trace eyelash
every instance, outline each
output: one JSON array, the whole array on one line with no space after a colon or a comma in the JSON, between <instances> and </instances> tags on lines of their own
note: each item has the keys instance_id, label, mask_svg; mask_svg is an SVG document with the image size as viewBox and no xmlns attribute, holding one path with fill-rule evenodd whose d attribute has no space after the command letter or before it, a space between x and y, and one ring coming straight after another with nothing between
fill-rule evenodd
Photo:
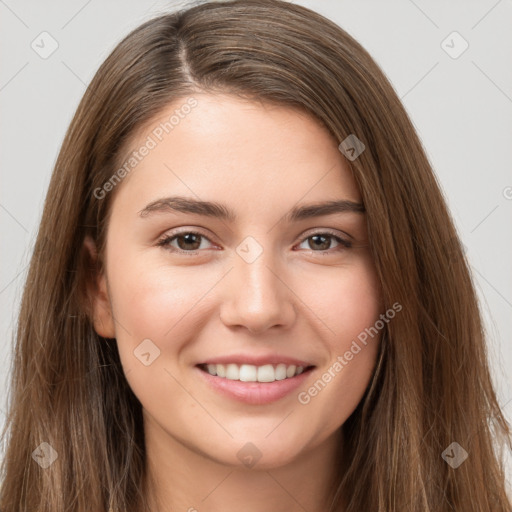
<instances>
[{"instance_id":1,"label":"eyelash","mask_svg":"<svg viewBox=\"0 0 512 512\"><path fill-rule=\"evenodd\" d=\"M197 255L201 250L198 249L193 251L186 251L169 246L172 241L180 236L191 234L201 237L211 242L207 236L200 232L191 230L187 230L185 231L177 232L166 235L157 242L157 246L159 246L174 253L192 256ZM311 233L300 242L299 245L310 238L321 235L326 235L336 240L340 244L337 248L317 251L310 249L310 252L324 254L329 254L332 252L336 252L351 248L352 247L352 243L327 230L328 231L322 231Z\"/></svg>"}]
</instances>

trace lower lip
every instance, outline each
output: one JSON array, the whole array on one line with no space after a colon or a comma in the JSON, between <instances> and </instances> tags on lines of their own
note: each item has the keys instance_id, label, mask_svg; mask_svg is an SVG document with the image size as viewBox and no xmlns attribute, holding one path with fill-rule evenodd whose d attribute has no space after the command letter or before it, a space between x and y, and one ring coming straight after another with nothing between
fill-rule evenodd
<instances>
[{"instance_id":1,"label":"lower lip","mask_svg":"<svg viewBox=\"0 0 512 512\"><path fill-rule=\"evenodd\" d=\"M250 382L245 382L237 380L232 380L212 375L195 366L196 369L212 388L222 394L238 401L253 405L262 405L274 402L284 397L292 392L300 386L309 376L314 367L311 367L300 374L293 377L268 383Z\"/></svg>"}]
</instances>

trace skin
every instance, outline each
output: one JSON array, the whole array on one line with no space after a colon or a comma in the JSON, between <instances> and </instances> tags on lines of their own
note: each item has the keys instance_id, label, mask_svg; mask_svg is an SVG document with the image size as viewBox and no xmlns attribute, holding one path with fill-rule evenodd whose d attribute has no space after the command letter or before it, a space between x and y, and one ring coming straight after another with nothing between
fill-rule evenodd
<instances>
[{"instance_id":1,"label":"skin","mask_svg":"<svg viewBox=\"0 0 512 512\"><path fill-rule=\"evenodd\" d=\"M143 407L148 465L152 479L151 498L156 510L227 512L239 511L241 504L246 512L267 512L324 511L343 445L340 427L359 403L374 371L379 340L376 336L306 405L299 403L297 393L308 389L348 350L359 333L375 323L382 311L379 285L368 245L365 213L338 213L287 224L281 218L295 206L342 198L361 203L359 190L335 139L315 119L288 107L263 105L226 95L194 94L199 103L137 166L115 189L107 236L104 273L98 277L94 293L94 327L99 335L116 339L126 378ZM317 366L300 389L268 405L248 405L220 395L198 377L195 365L209 358L236 352L256 354L274 352L308 361ZM138 213L151 201L173 195L220 202L237 212L236 222L168 210L141 218ZM139 148L154 128L186 100L174 102L132 140L131 149ZM238 255L236 248L249 235L261 245L263 253L250 264ZM150 339L161 353L148 367L133 354L143 339ZM185 243L175 238L170 247L157 246L159 240L177 228L183 233L199 230L204 236ZM261 452L261 459L250 469L236 455L250 441ZM340 238L353 237L353 248L345 248L330 235L317 249L311 236L333 229ZM93 241L87 240L88 247L94 253ZM193 255L171 252L189 250Z\"/></svg>"}]
</instances>

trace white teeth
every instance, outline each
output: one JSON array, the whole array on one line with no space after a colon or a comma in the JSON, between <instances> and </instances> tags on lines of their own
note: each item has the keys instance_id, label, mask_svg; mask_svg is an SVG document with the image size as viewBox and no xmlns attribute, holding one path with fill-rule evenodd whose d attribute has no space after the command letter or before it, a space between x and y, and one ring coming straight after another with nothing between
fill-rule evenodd
<instances>
[{"instance_id":1,"label":"white teeth","mask_svg":"<svg viewBox=\"0 0 512 512\"><path fill-rule=\"evenodd\" d=\"M277 379L275 379L275 371L272 365L265 365L258 367L257 381L260 382L272 382Z\"/></svg>"},{"instance_id":2,"label":"white teeth","mask_svg":"<svg viewBox=\"0 0 512 512\"><path fill-rule=\"evenodd\" d=\"M255 382L257 379L257 370L256 366L244 364L240 366L239 376L239 380L241 381L248 382Z\"/></svg>"},{"instance_id":3,"label":"white teeth","mask_svg":"<svg viewBox=\"0 0 512 512\"><path fill-rule=\"evenodd\" d=\"M239 380L239 367L235 364L228 364L226 368L226 373L225 377L230 380Z\"/></svg>"},{"instance_id":4,"label":"white teeth","mask_svg":"<svg viewBox=\"0 0 512 512\"><path fill-rule=\"evenodd\" d=\"M259 366L245 364L239 365L231 363L226 365L222 364L206 364L206 370L211 375L226 378L230 380L239 380L245 382L272 382L276 380L282 380L293 377L302 373L304 369L302 366L288 365L281 363L274 366L270 364Z\"/></svg>"},{"instance_id":5,"label":"white teeth","mask_svg":"<svg viewBox=\"0 0 512 512\"><path fill-rule=\"evenodd\" d=\"M286 374L287 377L292 377L295 375L296 367L295 365L292 365L287 367Z\"/></svg>"},{"instance_id":6,"label":"white teeth","mask_svg":"<svg viewBox=\"0 0 512 512\"><path fill-rule=\"evenodd\" d=\"M282 364L278 364L275 370L275 379L278 380L283 380L286 378L287 374L287 372L286 365Z\"/></svg>"}]
</instances>

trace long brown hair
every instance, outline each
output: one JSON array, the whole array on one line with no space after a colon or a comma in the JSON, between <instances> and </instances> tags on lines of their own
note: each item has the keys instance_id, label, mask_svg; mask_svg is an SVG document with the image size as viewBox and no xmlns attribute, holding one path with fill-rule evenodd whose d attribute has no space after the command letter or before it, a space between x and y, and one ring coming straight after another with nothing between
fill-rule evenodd
<instances>
[{"instance_id":1,"label":"long brown hair","mask_svg":"<svg viewBox=\"0 0 512 512\"><path fill-rule=\"evenodd\" d=\"M303 110L320 121L339 143L354 134L366 147L357 159L346 159L359 185L367 216L368 234L386 309L397 301L403 309L383 330L377 367L363 399L343 426L345 446L339 465L338 487L333 490L331 512L475 511L510 512L501 457L504 445L511 449L510 429L499 407L488 366L483 326L469 267L441 191L415 130L388 79L360 44L334 23L307 8L277 0L247 0L201 4L147 21L122 40L98 70L80 104L68 130L53 172L23 295L16 334L9 409L5 430L6 454L2 465L1 512L106 512L111 505L113 511L136 512L147 509L144 436L140 404L127 384L114 340L99 337L93 330L87 292L96 269L83 247L87 234L97 242L100 266L113 192L99 199L95 193L112 177L132 136L172 101L191 97L197 91L219 91ZM460 452L459 445L469 457L456 468L446 460ZM38 457L52 463L45 468L35 462Z\"/></svg>"}]
</instances>

